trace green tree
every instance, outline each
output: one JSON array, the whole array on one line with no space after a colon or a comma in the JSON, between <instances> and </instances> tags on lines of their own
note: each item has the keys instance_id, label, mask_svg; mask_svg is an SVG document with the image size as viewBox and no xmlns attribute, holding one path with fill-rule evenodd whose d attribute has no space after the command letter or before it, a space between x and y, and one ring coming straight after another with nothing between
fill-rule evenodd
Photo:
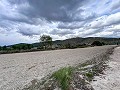
<instances>
[{"instance_id":1,"label":"green tree","mask_svg":"<svg viewBox=\"0 0 120 90\"><path fill-rule=\"evenodd\" d=\"M34 48L33 47L33 45L31 44L27 44L28 49Z\"/></svg>"},{"instance_id":2,"label":"green tree","mask_svg":"<svg viewBox=\"0 0 120 90\"><path fill-rule=\"evenodd\" d=\"M22 46L21 44L21 49L23 50L27 50L28 48L27 44L23 44Z\"/></svg>"},{"instance_id":3,"label":"green tree","mask_svg":"<svg viewBox=\"0 0 120 90\"><path fill-rule=\"evenodd\" d=\"M97 46L102 46L102 43L99 41L95 41L90 45Z\"/></svg>"},{"instance_id":4,"label":"green tree","mask_svg":"<svg viewBox=\"0 0 120 90\"><path fill-rule=\"evenodd\" d=\"M16 45L12 45L12 49L15 50L17 49Z\"/></svg>"},{"instance_id":5,"label":"green tree","mask_svg":"<svg viewBox=\"0 0 120 90\"><path fill-rule=\"evenodd\" d=\"M44 35L40 36L40 41L43 45L44 49L47 49L52 47L52 37L51 37L48 35Z\"/></svg>"},{"instance_id":6,"label":"green tree","mask_svg":"<svg viewBox=\"0 0 120 90\"><path fill-rule=\"evenodd\" d=\"M1 52L2 48L0 45L0 50Z\"/></svg>"},{"instance_id":7,"label":"green tree","mask_svg":"<svg viewBox=\"0 0 120 90\"><path fill-rule=\"evenodd\" d=\"M7 50L7 46L3 46L3 48L2 46L3 50Z\"/></svg>"},{"instance_id":8,"label":"green tree","mask_svg":"<svg viewBox=\"0 0 120 90\"><path fill-rule=\"evenodd\" d=\"M71 44L70 43L66 43L68 44L65 44L65 48L71 49L69 48L71 48Z\"/></svg>"}]
</instances>

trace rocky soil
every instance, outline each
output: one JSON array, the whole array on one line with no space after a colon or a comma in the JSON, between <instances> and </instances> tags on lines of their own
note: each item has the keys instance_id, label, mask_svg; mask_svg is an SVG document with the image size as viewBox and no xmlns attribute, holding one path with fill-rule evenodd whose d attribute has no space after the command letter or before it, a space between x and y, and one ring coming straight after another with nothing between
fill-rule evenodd
<instances>
[{"instance_id":1,"label":"rocky soil","mask_svg":"<svg viewBox=\"0 0 120 90\"><path fill-rule=\"evenodd\" d=\"M105 71L107 67L108 69L108 65L107 65L111 54L112 54L115 47L113 47L108 49L107 48L106 52L102 53L99 55L93 58L92 59L85 62L84 63L80 63L79 65L71 67L67 67L70 68L72 68L73 73L71 77L70 75L70 80L69 82L67 81L69 84L68 90L98 90L92 86L91 82L95 81L94 78L94 77L99 76L104 74L104 69ZM34 83L27 85L26 86L23 90L61 90L61 86L62 87L59 82L59 81L54 78L55 77L50 77L53 75L49 75L51 76L48 76L48 78L44 78L43 77L42 82L38 80L37 79ZM60 70L64 70L66 69L62 69ZM62 76L62 71L61 74Z\"/></svg>"},{"instance_id":2,"label":"rocky soil","mask_svg":"<svg viewBox=\"0 0 120 90\"><path fill-rule=\"evenodd\" d=\"M96 57L100 56L101 54L105 54L109 49L113 47L114 46L104 46L100 47L94 47L88 48L70 49L63 50L49 51L36 52L22 53L10 54L0 55L0 90L20 90L24 88L24 86L31 83L32 84L36 84L37 80L39 80L44 77L48 75L53 73L54 71L58 70L63 67L70 66L76 66L89 60L91 60Z\"/></svg>"},{"instance_id":3,"label":"rocky soil","mask_svg":"<svg viewBox=\"0 0 120 90\"><path fill-rule=\"evenodd\" d=\"M109 60L107 64L108 66L109 67L105 69L104 74L99 75L101 76L97 76L93 79L95 80L91 82L91 83L95 90L120 90L120 47L116 47L118 48L115 48L113 55L111 55Z\"/></svg>"}]
</instances>

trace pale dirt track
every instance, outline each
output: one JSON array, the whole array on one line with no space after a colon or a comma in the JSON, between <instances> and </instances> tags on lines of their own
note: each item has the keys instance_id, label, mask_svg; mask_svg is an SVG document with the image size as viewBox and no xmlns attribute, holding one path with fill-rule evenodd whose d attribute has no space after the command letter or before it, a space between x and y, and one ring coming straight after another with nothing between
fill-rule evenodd
<instances>
[{"instance_id":1,"label":"pale dirt track","mask_svg":"<svg viewBox=\"0 0 120 90\"><path fill-rule=\"evenodd\" d=\"M100 47L97 47L73 49L60 50L48 51L34 52L24 53L8 54L0 55L0 90L17 90L23 88L24 84L25 85L34 79L40 79L48 74L53 72L61 68L61 67L77 65L77 64L85 62L87 60L89 60L101 54L106 52L108 48L114 47L112 46L104 46Z\"/></svg>"},{"instance_id":2,"label":"pale dirt track","mask_svg":"<svg viewBox=\"0 0 120 90\"><path fill-rule=\"evenodd\" d=\"M109 67L110 68L108 68L104 71L104 75L98 76L95 77L95 80L97 81L94 81L91 83L95 90L120 90L120 47L116 47L118 48L115 48L113 55L110 56L110 59L108 63L107 63Z\"/></svg>"}]
</instances>

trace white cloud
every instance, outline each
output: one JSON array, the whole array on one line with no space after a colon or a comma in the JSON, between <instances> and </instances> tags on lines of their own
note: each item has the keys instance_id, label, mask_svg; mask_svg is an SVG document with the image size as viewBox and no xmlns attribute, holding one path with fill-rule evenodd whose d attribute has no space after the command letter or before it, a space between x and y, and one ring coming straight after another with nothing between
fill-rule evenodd
<instances>
[{"instance_id":1,"label":"white cloud","mask_svg":"<svg viewBox=\"0 0 120 90\"><path fill-rule=\"evenodd\" d=\"M90 25L92 28L96 28L108 26L116 24L119 24L120 22L120 12L117 13L109 15L105 15L98 18L91 22Z\"/></svg>"}]
</instances>

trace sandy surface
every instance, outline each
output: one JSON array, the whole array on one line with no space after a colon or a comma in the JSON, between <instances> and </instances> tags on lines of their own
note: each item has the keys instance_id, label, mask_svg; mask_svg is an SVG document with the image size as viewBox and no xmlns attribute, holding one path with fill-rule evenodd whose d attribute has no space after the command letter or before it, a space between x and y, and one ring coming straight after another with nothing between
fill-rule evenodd
<instances>
[{"instance_id":1,"label":"sandy surface","mask_svg":"<svg viewBox=\"0 0 120 90\"><path fill-rule=\"evenodd\" d=\"M111 68L108 68L104 71L105 75L100 76L96 76L95 79L96 80L98 81L94 81L93 80L92 85L95 90L120 90L120 47L117 47L114 51L113 55L110 56L111 59L110 60L108 63L108 66Z\"/></svg>"},{"instance_id":2,"label":"sandy surface","mask_svg":"<svg viewBox=\"0 0 120 90\"><path fill-rule=\"evenodd\" d=\"M85 60L89 60L101 54L101 53L105 53L107 49L113 47L111 46L105 46L101 47L93 47L89 48L75 49L67 50L69 49L64 50L60 50L50 51L34 52L24 53L8 54L0 55L0 90L17 90L23 88L24 84L25 85L34 79L40 79L48 74L53 72L63 67L70 65L75 65L87 61Z\"/></svg>"}]
</instances>

